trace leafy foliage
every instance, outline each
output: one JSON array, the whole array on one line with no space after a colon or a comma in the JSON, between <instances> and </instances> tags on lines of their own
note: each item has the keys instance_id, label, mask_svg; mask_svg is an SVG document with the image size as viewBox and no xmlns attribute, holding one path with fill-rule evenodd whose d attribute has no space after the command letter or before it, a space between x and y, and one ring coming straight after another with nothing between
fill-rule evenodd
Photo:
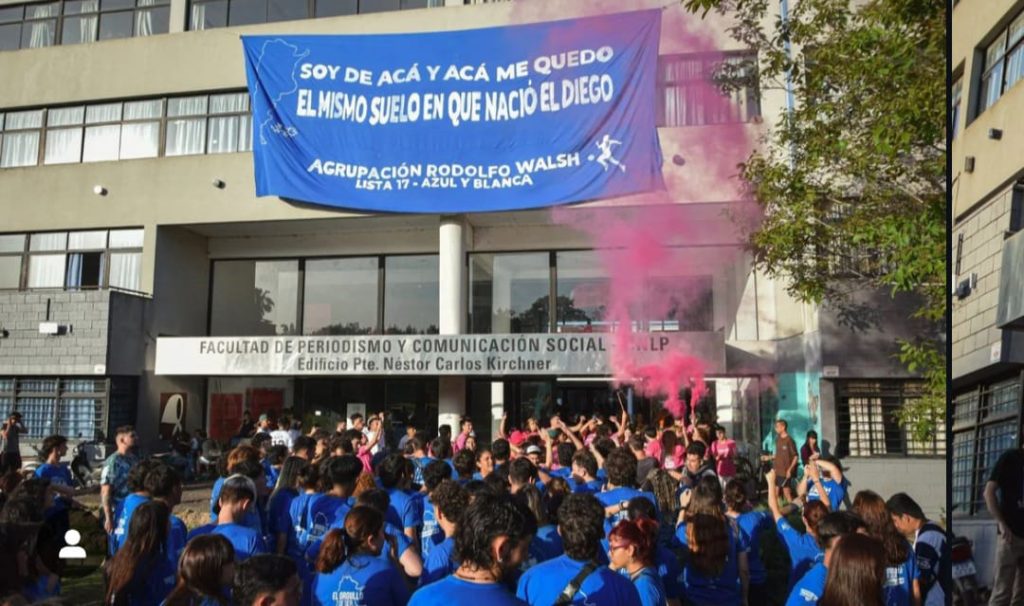
<instances>
[{"instance_id":1,"label":"leafy foliage","mask_svg":"<svg viewBox=\"0 0 1024 606\"><path fill-rule=\"evenodd\" d=\"M762 90L791 88L795 107L767 131L760 148L741 166L754 198L765 208L765 220L750 236L757 267L786 281L790 293L799 299L847 309L855 303L850 295L865 288L887 288L893 293L913 293L920 302L914 316L937 329L915 341L901 343L900 362L927 379L928 395L901 413L901 421L918 437L931 434L944 410L946 383L945 337L941 329L946 316L946 283L945 8L943 0L872 0L863 4L844 0L790 0L788 21L774 13L779 3L765 0L681 0L685 8L695 12L717 10L736 19L730 33L758 54Z\"/></svg>"}]
</instances>

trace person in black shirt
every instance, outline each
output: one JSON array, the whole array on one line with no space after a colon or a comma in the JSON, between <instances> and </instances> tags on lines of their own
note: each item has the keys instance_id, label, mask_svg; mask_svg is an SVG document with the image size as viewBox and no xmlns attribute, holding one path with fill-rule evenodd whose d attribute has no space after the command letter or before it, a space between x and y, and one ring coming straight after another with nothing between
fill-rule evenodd
<instances>
[{"instance_id":1,"label":"person in black shirt","mask_svg":"<svg viewBox=\"0 0 1024 606\"><path fill-rule=\"evenodd\" d=\"M1020 440L1016 448L1004 452L997 461L983 493L988 511L997 522L999 537L996 550L995 577L989 605L994 606L1024 603L1024 534L1024 440Z\"/></svg>"}]
</instances>

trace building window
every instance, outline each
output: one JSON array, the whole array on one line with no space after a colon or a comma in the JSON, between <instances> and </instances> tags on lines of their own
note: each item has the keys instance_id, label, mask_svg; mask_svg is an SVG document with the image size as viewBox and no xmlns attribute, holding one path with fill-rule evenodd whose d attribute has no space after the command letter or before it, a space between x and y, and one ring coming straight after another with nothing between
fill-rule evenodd
<instances>
[{"instance_id":1,"label":"building window","mask_svg":"<svg viewBox=\"0 0 1024 606\"><path fill-rule=\"evenodd\" d=\"M303 335L338 335L373 334L378 332L379 280L379 257L363 257L359 258L347 258L307 260L305 264L303 311Z\"/></svg>"},{"instance_id":2,"label":"building window","mask_svg":"<svg viewBox=\"0 0 1024 606\"><path fill-rule=\"evenodd\" d=\"M549 252L534 253L476 253L470 255L470 333L549 333L549 314L551 287L551 265Z\"/></svg>"},{"instance_id":3,"label":"building window","mask_svg":"<svg viewBox=\"0 0 1024 606\"><path fill-rule=\"evenodd\" d=\"M751 122L759 120L761 115L756 55L748 53L712 56L703 54L666 55L659 57L658 65L656 118L658 126L673 127ZM721 95L708 95L709 88L721 90Z\"/></svg>"},{"instance_id":4,"label":"building window","mask_svg":"<svg viewBox=\"0 0 1024 606\"><path fill-rule=\"evenodd\" d=\"M950 98L950 102L951 108L950 112L951 126L951 133L950 138L955 140L958 131L961 112L962 96L962 78L957 78L952 86Z\"/></svg>"},{"instance_id":5,"label":"building window","mask_svg":"<svg viewBox=\"0 0 1024 606\"><path fill-rule=\"evenodd\" d=\"M994 41L985 48L983 70L979 92L979 113L992 106L1008 88L1012 86L1024 76L1024 12L1015 18L1005 30L1001 31Z\"/></svg>"},{"instance_id":6,"label":"building window","mask_svg":"<svg viewBox=\"0 0 1024 606\"><path fill-rule=\"evenodd\" d=\"M266 261L248 261L218 261L213 264L213 289L211 299L210 336L285 335L298 335L299 262L294 260Z\"/></svg>"},{"instance_id":7,"label":"building window","mask_svg":"<svg viewBox=\"0 0 1024 606\"><path fill-rule=\"evenodd\" d=\"M328 17L444 6L444 0L191 0L189 30L203 30L229 26L238 26L321 17Z\"/></svg>"},{"instance_id":8,"label":"building window","mask_svg":"<svg viewBox=\"0 0 1024 606\"><path fill-rule=\"evenodd\" d=\"M435 255L385 256L384 275L384 333L389 334L437 334L439 315L439 257Z\"/></svg>"},{"instance_id":9,"label":"building window","mask_svg":"<svg viewBox=\"0 0 1024 606\"><path fill-rule=\"evenodd\" d=\"M61 1L0 7L0 51L45 47L57 44L68 45L94 42L100 40L146 36L169 32L170 0L63 0Z\"/></svg>"},{"instance_id":10,"label":"building window","mask_svg":"<svg viewBox=\"0 0 1024 606\"><path fill-rule=\"evenodd\" d=\"M133 422L135 405L137 398L137 385L134 378L32 377L20 378L0 377L0 414L5 418L13 411L22 412L28 438L40 440L49 435L60 434L74 440L98 440L100 432L112 437L110 429ZM127 417L122 413L125 408L128 413Z\"/></svg>"},{"instance_id":11,"label":"building window","mask_svg":"<svg viewBox=\"0 0 1024 606\"><path fill-rule=\"evenodd\" d=\"M18 289L23 286L29 289L58 289L75 290L109 288L138 292L139 288L143 239L143 229L122 229L26 234L0 234L0 289Z\"/></svg>"},{"instance_id":12,"label":"building window","mask_svg":"<svg viewBox=\"0 0 1024 606\"><path fill-rule=\"evenodd\" d=\"M971 516L987 512L984 500L984 487L999 456L1005 451L1016 447L1019 434L1022 396L1021 389L1022 381L1019 375L996 382L982 385L954 396L952 403L953 412L952 501L954 515Z\"/></svg>"},{"instance_id":13,"label":"building window","mask_svg":"<svg viewBox=\"0 0 1024 606\"><path fill-rule=\"evenodd\" d=\"M851 381L836 383L837 394L838 440L836 451L840 457L864 457L898 455L905 456L941 456L945 454L945 422L942 416L936 419L937 430L931 439L923 442L914 440L898 423L896 413L909 401L920 397L922 387L920 383L911 381Z\"/></svg>"},{"instance_id":14,"label":"building window","mask_svg":"<svg viewBox=\"0 0 1024 606\"><path fill-rule=\"evenodd\" d=\"M58 164L120 160L157 157L161 155L161 139L165 139L163 156L228 153L252 151L252 132L248 93L242 92L206 95L105 103L13 112L0 113L0 168L37 165L41 154L44 164Z\"/></svg>"}]
</instances>

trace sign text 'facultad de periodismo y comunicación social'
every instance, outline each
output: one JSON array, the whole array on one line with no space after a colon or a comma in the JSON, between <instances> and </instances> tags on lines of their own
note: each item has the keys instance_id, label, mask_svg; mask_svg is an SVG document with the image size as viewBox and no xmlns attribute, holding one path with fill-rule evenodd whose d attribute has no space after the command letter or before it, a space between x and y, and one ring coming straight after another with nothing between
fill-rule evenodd
<instances>
[{"instance_id":1,"label":"sign text 'facultad de periodismo y comunicaci\u00f3n social'","mask_svg":"<svg viewBox=\"0 0 1024 606\"><path fill-rule=\"evenodd\" d=\"M160 337L157 343L156 374L224 376L237 375L479 375L527 374L532 375L608 375L612 335L571 333L543 335L428 335L229 337ZM724 356L723 349L715 344L722 339L718 333L690 334L659 333L634 335L631 346L638 361L656 361L668 351L677 350L697 353L711 360Z\"/></svg>"},{"instance_id":2,"label":"sign text 'facultad de periodismo y comunicaci\u00f3n social'","mask_svg":"<svg viewBox=\"0 0 1024 606\"><path fill-rule=\"evenodd\" d=\"M274 195L338 207L407 212L465 212L527 208L662 189L661 157L654 115L654 90L661 11L653 10L528 25L433 33L309 36L243 36L254 119L254 156L257 195Z\"/></svg>"}]
</instances>

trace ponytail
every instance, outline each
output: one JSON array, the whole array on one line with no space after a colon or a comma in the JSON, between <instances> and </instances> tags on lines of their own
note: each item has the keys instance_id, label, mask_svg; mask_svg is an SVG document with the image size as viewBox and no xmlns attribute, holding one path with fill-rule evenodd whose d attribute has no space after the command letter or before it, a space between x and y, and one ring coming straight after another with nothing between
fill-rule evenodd
<instances>
[{"instance_id":1,"label":"ponytail","mask_svg":"<svg viewBox=\"0 0 1024 606\"><path fill-rule=\"evenodd\" d=\"M344 529L335 528L329 531L323 541L315 566L317 572L323 574L330 573L342 565L347 558L360 553L366 553L370 551L368 546L369 540L376 536L384 526L384 516L380 511L368 506L358 505L349 511L345 518Z\"/></svg>"}]
</instances>

